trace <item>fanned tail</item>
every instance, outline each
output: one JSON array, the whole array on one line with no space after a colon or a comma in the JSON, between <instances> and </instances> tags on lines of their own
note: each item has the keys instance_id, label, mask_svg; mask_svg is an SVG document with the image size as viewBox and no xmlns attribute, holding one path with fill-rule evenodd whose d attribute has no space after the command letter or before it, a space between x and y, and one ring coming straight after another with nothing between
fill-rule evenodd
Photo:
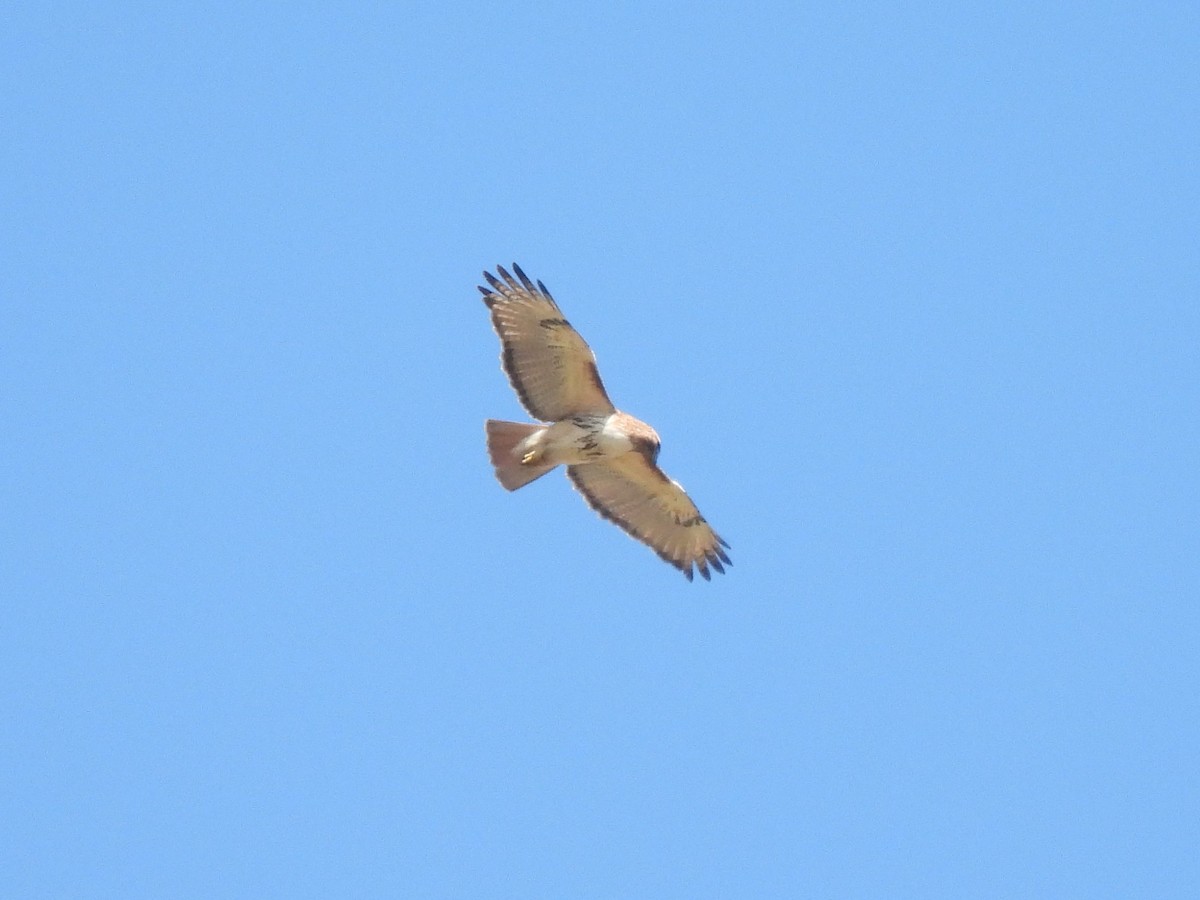
<instances>
[{"instance_id":1,"label":"fanned tail","mask_svg":"<svg viewBox=\"0 0 1200 900\"><path fill-rule=\"evenodd\" d=\"M487 447L498 480L508 491L515 491L550 471L557 464L523 464L514 449L526 438L546 427L541 425L488 419L486 423Z\"/></svg>"}]
</instances>

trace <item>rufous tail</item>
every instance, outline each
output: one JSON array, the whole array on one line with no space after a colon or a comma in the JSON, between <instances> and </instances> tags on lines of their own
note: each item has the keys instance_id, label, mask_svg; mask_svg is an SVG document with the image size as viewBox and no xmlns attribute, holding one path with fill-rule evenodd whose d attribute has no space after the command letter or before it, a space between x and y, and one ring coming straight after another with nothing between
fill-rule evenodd
<instances>
[{"instance_id":1,"label":"rufous tail","mask_svg":"<svg viewBox=\"0 0 1200 900\"><path fill-rule=\"evenodd\" d=\"M545 427L541 425L488 419L486 423L487 445L489 455L499 481L508 491L515 491L550 471L556 464L524 464L514 451L517 445L526 438Z\"/></svg>"}]
</instances>

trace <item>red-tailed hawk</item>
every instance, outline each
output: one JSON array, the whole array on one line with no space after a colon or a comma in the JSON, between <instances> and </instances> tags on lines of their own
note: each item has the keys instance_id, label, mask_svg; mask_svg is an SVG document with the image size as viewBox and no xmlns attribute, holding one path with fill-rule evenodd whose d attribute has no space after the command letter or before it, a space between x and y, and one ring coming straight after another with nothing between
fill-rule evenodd
<instances>
[{"instance_id":1,"label":"red-tailed hawk","mask_svg":"<svg viewBox=\"0 0 1200 900\"><path fill-rule=\"evenodd\" d=\"M568 476L593 509L645 544L692 581L694 565L706 580L710 579L710 567L720 573L730 561L723 548L730 546L711 528L681 486L657 468L660 439L650 426L615 408L603 387L591 349L565 319L550 293L539 280L535 285L515 263L516 278L498 266L499 279L484 271L489 287L479 286L502 344L502 366L527 412L547 425L488 420L486 424L488 451L500 483L512 492L564 463Z\"/></svg>"}]
</instances>

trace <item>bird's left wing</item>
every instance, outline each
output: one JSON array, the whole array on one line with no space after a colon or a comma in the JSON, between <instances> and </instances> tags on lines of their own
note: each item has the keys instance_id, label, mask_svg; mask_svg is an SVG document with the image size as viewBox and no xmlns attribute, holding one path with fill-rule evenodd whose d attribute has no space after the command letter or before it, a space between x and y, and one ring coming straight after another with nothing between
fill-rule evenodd
<instances>
[{"instance_id":1,"label":"bird's left wing","mask_svg":"<svg viewBox=\"0 0 1200 900\"><path fill-rule=\"evenodd\" d=\"M641 453L633 452L606 461L568 466L568 476L593 509L654 550L663 560L680 569L690 581L693 577L693 564L705 580L710 580L710 567L718 572L724 572L723 564L732 564L724 549L729 546L709 525L681 486L669 478Z\"/></svg>"},{"instance_id":2,"label":"bird's left wing","mask_svg":"<svg viewBox=\"0 0 1200 900\"><path fill-rule=\"evenodd\" d=\"M491 311L493 325L502 342L502 365L522 403L533 417L552 423L582 413L612 414L615 410L601 382L594 355L585 341L566 320L548 291L540 281L535 285L515 263L516 279L502 267L497 267L500 278L484 273L490 287L480 286L484 301Z\"/></svg>"}]
</instances>

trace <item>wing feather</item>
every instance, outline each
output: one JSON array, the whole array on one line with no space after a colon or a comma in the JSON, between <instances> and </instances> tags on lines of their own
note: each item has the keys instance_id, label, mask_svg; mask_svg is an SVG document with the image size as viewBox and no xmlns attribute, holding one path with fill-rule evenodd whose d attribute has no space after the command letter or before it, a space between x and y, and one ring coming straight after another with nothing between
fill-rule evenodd
<instances>
[{"instance_id":1,"label":"wing feather","mask_svg":"<svg viewBox=\"0 0 1200 900\"><path fill-rule=\"evenodd\" d=\"M681 486L670 479L641 453L634 452L606 461L569 466L567 470L569 478L595 511L653 549L664 560L682 571L689 581L693 579L693 565L706 580L710 579L710 569L723 574L725 565L733 565L724 549L729 546L710 526Z\"/></svg>"},{"instance_id":2,"label":"wing feather","mask_svg":"<svg viewBox=\"0 0 1200 900\"><path fill-rule=\"evenodd\" d=\"M615 410L601 382L593 352L584 340L565 319L553 298L539 280L536 286L514 262L515 278L501 266L497 267L499 278L486 271L483 275L491 288L479 287L490 310L493 325L502 343L502 366L524 407L538 420L553 422L584 413L611 414Z\"/></svg>"}]
</instances>

